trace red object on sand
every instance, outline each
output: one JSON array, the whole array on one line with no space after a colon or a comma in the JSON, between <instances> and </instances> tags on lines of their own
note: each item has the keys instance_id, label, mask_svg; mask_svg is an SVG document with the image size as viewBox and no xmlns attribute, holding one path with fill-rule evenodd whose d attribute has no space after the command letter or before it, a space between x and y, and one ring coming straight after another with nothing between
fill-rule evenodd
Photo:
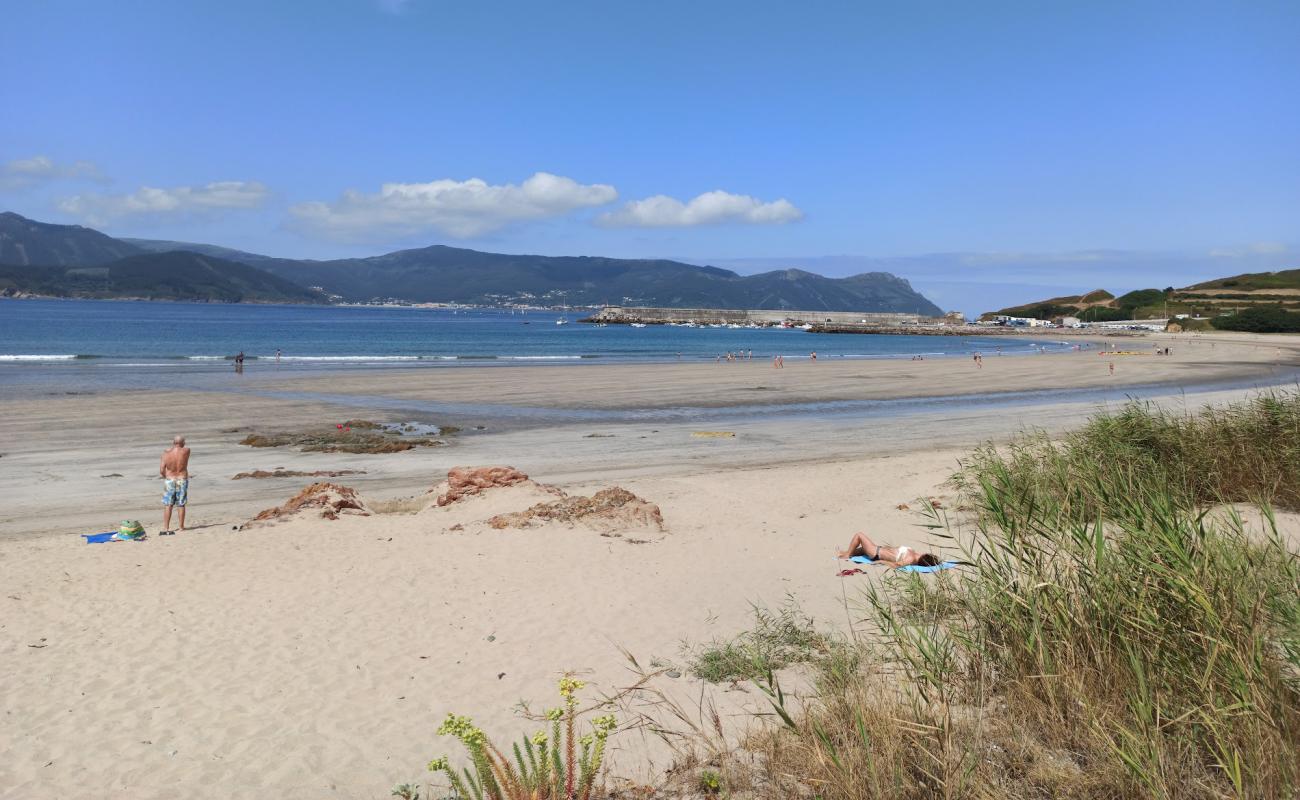
<instances>
[{"instance_id":1,"label":"red object on sand","mask_svg":"<svg viewBox=\"0 0 1300 800\"><path fill-rule=\"evenodd\" d=\"M344 426L341 424L337 424L336 427L341 430Z\"/></svg>"}]
</instances>

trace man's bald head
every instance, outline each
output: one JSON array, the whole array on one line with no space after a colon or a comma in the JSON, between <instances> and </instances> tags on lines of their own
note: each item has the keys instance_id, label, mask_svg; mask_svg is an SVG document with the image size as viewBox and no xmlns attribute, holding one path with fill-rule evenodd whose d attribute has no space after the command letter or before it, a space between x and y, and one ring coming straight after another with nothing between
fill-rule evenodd
<instances>
[{"instance_id":1,"label":"man's bald head","mask_svg":"<svg viewBox=\"0 0 1300 800\"><path fill-rule=\"evenodd\" d=\"M184 436L177 435L173 439L173 445L179 447L185 446L186 441Z\"/></svg>"}]
</instances>

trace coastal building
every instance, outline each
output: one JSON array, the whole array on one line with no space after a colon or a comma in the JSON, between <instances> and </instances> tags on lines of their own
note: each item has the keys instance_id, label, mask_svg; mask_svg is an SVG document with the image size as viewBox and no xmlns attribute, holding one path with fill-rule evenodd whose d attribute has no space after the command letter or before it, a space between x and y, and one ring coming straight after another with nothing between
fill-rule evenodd
<instances>
[{"instance_id":1,"label":"coastal building","mask_svg":"<svg viewBox=\"0 0 1300 800\"><path fill-rule=\"evenodd\" d=\"M1051 327L1054 323L1048 320L1026 317L1018 317L1006 315L993 315L990 319L981 321L985 324L1012 327Z\"/></svg>"},{"instance_id":2,"label":"coastal building","mask_svg":"<svg viewBox=\"0 0 1300 800\"><path fill-rule=\"evenodd\" d=\"M1130 320L1118 320L1099 322L1084 322L1078 327L1104 329L1114 329L1163 331L1167 328L1168 319L1134 319Z\"/></svg>"}]
</instances>

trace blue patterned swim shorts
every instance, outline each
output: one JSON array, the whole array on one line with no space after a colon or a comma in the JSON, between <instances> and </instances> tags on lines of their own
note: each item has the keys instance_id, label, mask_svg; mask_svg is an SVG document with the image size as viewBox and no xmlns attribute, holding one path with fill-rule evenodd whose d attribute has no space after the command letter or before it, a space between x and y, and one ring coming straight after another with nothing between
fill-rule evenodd
<instances>
[{"instance_id":1,"label":"blue patterned swim shorts","mask_svg":"<svg viewBox=\"0 0 1300 800\"><path fill-rule=\"evenodd\" d=\"M164 484L163 505L185 507L187 502L188 479L165 479Z\"/></svg>"}]
</instances>

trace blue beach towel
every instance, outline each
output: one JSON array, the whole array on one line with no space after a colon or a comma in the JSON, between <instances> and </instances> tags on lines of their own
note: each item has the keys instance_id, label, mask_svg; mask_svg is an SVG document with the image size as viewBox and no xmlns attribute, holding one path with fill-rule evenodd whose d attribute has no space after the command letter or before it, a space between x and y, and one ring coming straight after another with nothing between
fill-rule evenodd
<instances>
[{"instance_id":1,"label":"blue beach towel","mask_svg":"<svg viewBox=\"0 0 1300 800\"><path fill-rule=\"evenodd\" d=\"M947 560L937 565L927 566L913 565L897 568L897 571L903 572L924 573L932 573L960 566L963 562L952 560Z\"/></svg>"},{"instance_id":2,"label":"blue beach towel","mask_svg":"<svg viewBox=\"0 0 1300 800\"><path fill-rule=\"evenodd\" d=\"M85 538L87 544L111 542L117 531L109 531L107 532L92 534L82 534L83 538Z\"/></svg>"},{"instance_id":3,"label":"blue beach towel","mask_svg":"<svg viewBox=\"0 0 1300 800\"><path fill-rule=\"evenodd\" d=\"M896 568L901 572L926 573L932 573L960 566L963 562L952 560L947 560L938 565L930 566L913 565ZM861 564L871 564L876 562L874 560L864 555L856 555L849 558L850 561Z\"/></svg>"}]
</instances>

